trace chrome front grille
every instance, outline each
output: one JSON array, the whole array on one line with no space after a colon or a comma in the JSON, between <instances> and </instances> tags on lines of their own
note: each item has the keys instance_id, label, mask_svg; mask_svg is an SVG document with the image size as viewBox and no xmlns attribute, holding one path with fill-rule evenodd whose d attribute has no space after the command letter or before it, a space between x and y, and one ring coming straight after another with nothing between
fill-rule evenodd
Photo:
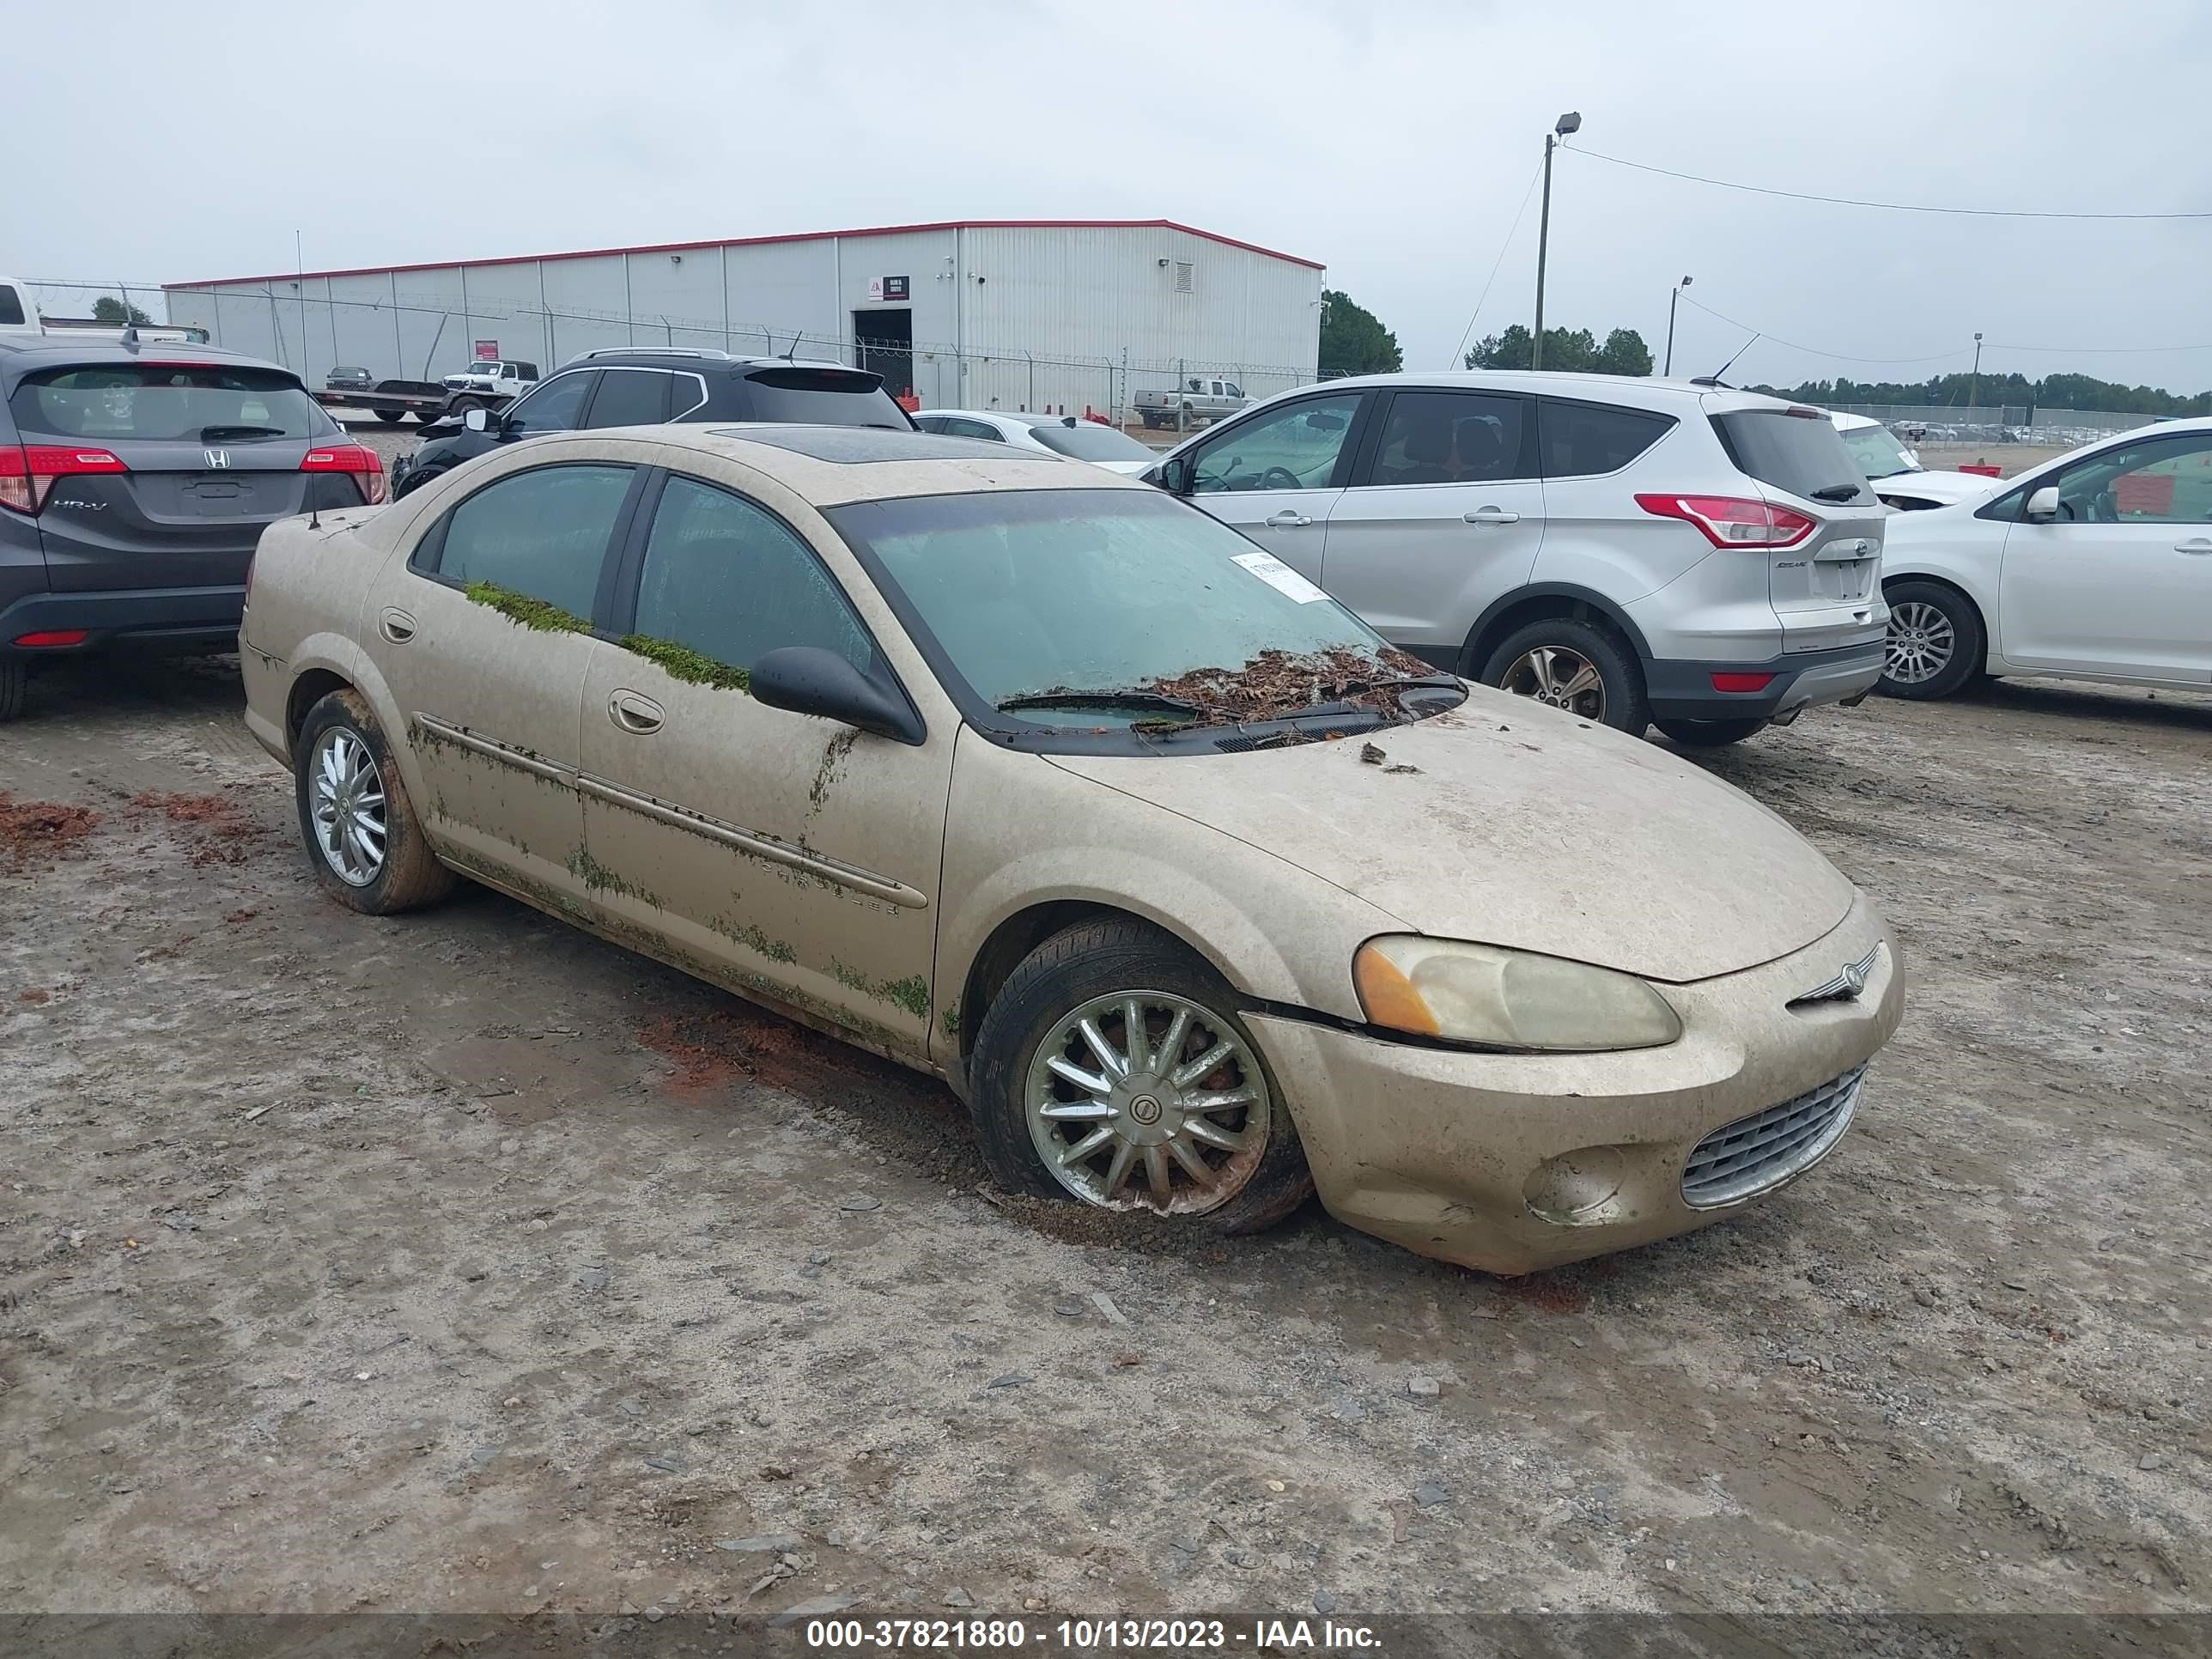
<instances>
[{"instance_id":1,"label":"chrome front grille","mask_svg":"<svg viewBox=\"0 0 2212 1659\"><path fill-rule=\"evenodd\" d=\"M1849 1123L1867 1070L1863 1064L1813 1091L1718 1128L1698 1143L1686 1161L1680 1184L1685 1202L1696 1208L1710 1208L1736 1202L1778 1184L1816 1162L1833 1146Z\"/></svg>"}]
</instances>

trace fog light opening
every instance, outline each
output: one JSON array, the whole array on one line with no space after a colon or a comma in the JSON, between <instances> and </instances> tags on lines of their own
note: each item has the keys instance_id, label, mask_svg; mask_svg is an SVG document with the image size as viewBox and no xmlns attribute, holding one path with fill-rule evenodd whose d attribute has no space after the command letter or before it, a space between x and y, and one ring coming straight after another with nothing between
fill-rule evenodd
<instances>
[{"instance_id":1,"label":"fog light opening","mask_svg":"<svg viewBox=\"0 0 2212 1659\"><path fill-rule=\"evenodd\" d=\"M1589 1225L1614 1218L1626 1163L1621 1149L1614 1145L1584 1147L1549 1159L1533 1171L1524 1187L1524 1198L1531 1212L1548 1222L1566 1226Z\"/></svg>"}]
</instances>

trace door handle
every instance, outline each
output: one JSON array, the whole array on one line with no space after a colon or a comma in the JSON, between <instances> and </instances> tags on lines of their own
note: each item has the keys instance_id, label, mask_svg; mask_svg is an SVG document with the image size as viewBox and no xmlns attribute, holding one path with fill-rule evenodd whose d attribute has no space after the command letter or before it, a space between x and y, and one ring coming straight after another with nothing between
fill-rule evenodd
<instances>
[{"instance_id":1,"label":"door handle","mask_svg":"<svg viewBox=\"0 0 2212 1659\"><path fill-rule=\"evenodd\" d=\"M1310 516L1286 508L1275 513L1263 521L1270 528L1303 527L1309 526L1312 521Z\"/></svg>"},{"instance_id":2,"label":"door handle","mask_svg":"<svg viewBox=\"0 0 2212 1659\"><path fill-rule=\"evenodd\" d=\"M383 637L392 643L404 643L413 639L416 630L416 623L410 615L395 607L386 606L379 614L379 630Z\"/></svg>"},{"instance_id":3,"label":"door handle","mask_svg":"<svg viewBox=\"0 0 2212 1659\"><path fill-rule=\"evenodd\" d=\"M2200 537L2183 541L2176 544L2175 550L2185 555L2199 556L2212 555L2212 538Z\"/></svg>"},{"instance_id":4,"label":"door handle","mask_svg":"<svg viewBox=\"0 0 2212 1659\"><path fill-rule=\"evenodd\" d=\"M617 690L611 695L609 703L609 716L618 727L635 734L650 734L660 730L664 718L663 708L652 701L631 691Z\"/></svg>"},{"instance_id":5,"label":"door handle","mask_svg":"<svg viewBox=\"0 0 2212 1659\"><path fill-rule=\"evenodd\" d=\"M1521 514L1493 507L1486 506L1462 514L1464 523L1479 526L1503 526L1518 523Z\"/></svg>"}]
</instances>

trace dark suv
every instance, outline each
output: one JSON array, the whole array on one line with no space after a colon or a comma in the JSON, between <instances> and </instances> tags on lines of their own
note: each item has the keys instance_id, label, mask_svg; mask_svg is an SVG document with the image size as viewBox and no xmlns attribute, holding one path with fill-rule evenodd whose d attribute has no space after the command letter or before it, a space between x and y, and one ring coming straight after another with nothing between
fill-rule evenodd
<instances>
[{"instance_id":1,"label":"dark suv","mask_svg":"<svg viewBox=\"0 0 2212 1659\"><path fill-rule=\"evenodd\" d=\"M280 518L383 501L386 480L374 452L349 440L289 369L210 346L142 343L128 333L120 343L42 337L0 342L0 720L20 713L28 667L41 657L108 648L225 651L235 647L249 562L264 527Z\"/></svg>"},{"instance_id":2,"label":"dark suv","mask_svg":"<svg viewBox=\"0 0 2212 1659\"><path fill-rule=\"evenodd\" d=\"M588 352L569 362L502 412L468 411L458 430L441 427L393 467L393 492L404 495L459 465L504 443L553 432L667 422L775 422L913 428L911 419L883 386L881 376L830 362L787 358L738 357L714 349L622 348Z\"/></svg>"}]
</instances>

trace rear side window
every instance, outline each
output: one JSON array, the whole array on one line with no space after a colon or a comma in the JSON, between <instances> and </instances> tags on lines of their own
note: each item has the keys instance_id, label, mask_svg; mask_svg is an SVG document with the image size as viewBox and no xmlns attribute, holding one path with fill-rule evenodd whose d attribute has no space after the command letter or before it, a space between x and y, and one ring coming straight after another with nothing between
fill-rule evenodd
<instances>
[{"instance_id":1,"label":"rear side window","mask_svg":"<svg viewBox=\"0 0 2212 1659\"><path fill-rule=\"evenodd\" d=\"M337 429L293 376L274 369L139 362L87 366L40 373L18 386L9 407L21 431L79 440L173 441L232 444L319 438Z\"/></svg>"},{"instance_id":2,"label":"rear side window","mask_svg":"<svg viewBox=\"0 0 2212 1659\"><path fill-rule=\"evenodd\" d=\"M653 370L609 368L601 371L599 386L590 407L586 427L592 428L659 423L666 421L671 379L668 374Z\"/></svg>"},{"instance_id":3,"label":"rear side window","mask_svg":"<svg viewBox=\"0 0 2212 1659\"><path fill-rule=\"evenodd\" d=\"M0 283L0 325L21 325L27 322L26 311L18 291L10 284Z\"/></svg>"},{"instance_id":4,"label":"rear side window","mask_svg":"<svg viewBox=\"0 0 2212 1659\"><path fill-rule=\"evenodd\" d=\"M1548 400L1542 404L1540 422L1542 471L1547 478L1608 474L1626 465L1656 442L1674 423L1671 417L1643 410Z\"/></svg>"},{"instance_id":5,"label":"rear side window","mask_svg":"<svg viewBox=\"0 0 2212 1659\"><path fill-rule=\"evenodd\" d=\"M793 366L757 370L744 376L748 407L744 418L756 421L809 424L861 425L912 429L906 414L884 388L879 376L861 371Z\"/></svg>"},{"instance_id":6,"label":"rear side window","mask_svg":"<svg viewBox=\"0 0 2212 1659\"><path fill-rule=\"evenodd\" d=\"M1736 410L1711 416L1713 426L1738 470L1761 482L1801 497L1844 504L1875 502L1875 498L1842 437L1826 416L1812 412L1796 416L1778 409ZM1840 492L1845 485L1852 488L1849 495Z\"/></svg>"},{"instance_id":7,"label":"rear side window","mask_svg":"<svg viewBox=\"0 0 2212 1659\"><path fill-rule=\"evenodd\" d=\"M477 491L453 508L443 532L435 571L442 579L465 586L481 582L544 602L576 618L592 617L607 547L634 475L631 467L607 465L558 465L510 475Z\"/></svg>"},{"instance_id":8,"label":"rear side window","mask_svg":"<svg viewBox=\"0 0 2212 1659\"><path fill-rule=\"evenodd\" d=\"M770 650L796 645L834 651L866 673L873 664L874 646L839 587L805 543L779 520L738 495L685 477L671 477L664 489L643 556L634 633L684 646L716 662L746 670Z\"/></svg>"},{"instance_id":9,"label":"rear side window","mask_svg":"<svg viewBox=\"0 0 2212 1659\"><path fill-rule=\"evenodd\" d=\"M1469 393L1401 391L1393 398L1368 480L1374 485L1493 482L1525 477L1519 465L1524 404L1520 398Z\"/></svg>"}]
</instances>

